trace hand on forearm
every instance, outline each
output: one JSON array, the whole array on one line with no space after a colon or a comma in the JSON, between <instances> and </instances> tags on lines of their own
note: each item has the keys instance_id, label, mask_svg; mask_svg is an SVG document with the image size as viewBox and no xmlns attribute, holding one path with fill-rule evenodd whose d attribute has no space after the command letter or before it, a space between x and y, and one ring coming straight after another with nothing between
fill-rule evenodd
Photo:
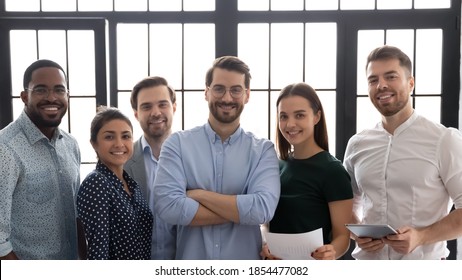
<instances>
[{"instance_id":1,"label":"hand on forearm","mask_svg":"<svg viewBox=\"0 0 462 280\"><path fill-rule=\"evenodd\" d=\"M198 226L211 225L222 224L230 222L231 221L227 220L213 212L209 209L205 207L201 204L199 204L199 207L193 219L190 224L192 226Z\"/></svg>"},{"instance_id":2,"label":"hand on forearm","mask_svg":"<svg viewBox=\"0 0 462 280\"><path fill-rule=\"evenodd\" d=\"M226 195L200 189L187 190L187 196L195 200L209 210L227 220L235 223L239 223L239 213L237 207L236 195Z\"/></svg>"}]
</instances>

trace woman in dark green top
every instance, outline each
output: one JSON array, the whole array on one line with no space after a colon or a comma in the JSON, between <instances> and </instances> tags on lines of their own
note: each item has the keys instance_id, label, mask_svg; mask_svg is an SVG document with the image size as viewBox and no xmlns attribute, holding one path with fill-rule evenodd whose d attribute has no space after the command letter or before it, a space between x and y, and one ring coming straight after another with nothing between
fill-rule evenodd
<instances>
[{"instance_id":1,"label":"woman in dark green top","mask_svg":"<svg viewBox=\"0 0 462 280\"><path fill-rule=\"evenodd\" d=\"M350 221L352 210L352 199L353 195L349 176L341 162L328 152L328 141L326 124L322 105L314 89L304 83L288 85L282 90L276 103L278 116L276 143L280 160L281 196L274 217L269 225L269 231L276 233L302 233L322 228L325 245L312 252L311 256L316 259L336 259L340 257L349 249L349 232L344 225ZM277 256L271 256L265 247L262 254L269 258L277 258Z\"/></svg>"}]
</instances>

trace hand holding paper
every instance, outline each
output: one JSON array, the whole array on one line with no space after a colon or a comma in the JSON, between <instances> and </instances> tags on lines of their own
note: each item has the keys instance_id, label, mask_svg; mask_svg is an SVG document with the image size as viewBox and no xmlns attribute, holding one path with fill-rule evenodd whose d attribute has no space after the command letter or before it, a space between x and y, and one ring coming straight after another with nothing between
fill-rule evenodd
<instances>
[{"instance_id":1,"label":"hand holding paper","mask_svg":"<svg viewBox=\"0 0 462 280\"><path fill-rule=\"evenodd\" d=\"M320 228L310 232L295 234L287 234L271 233L267 231L264 231L264 235L269 249L272 255L276 256L282 259L288 260L292 260L313 259L311 256L311 252L315 251L315 250L323 245L323 240L322 229Z\"/></svg>"}]
</instances>

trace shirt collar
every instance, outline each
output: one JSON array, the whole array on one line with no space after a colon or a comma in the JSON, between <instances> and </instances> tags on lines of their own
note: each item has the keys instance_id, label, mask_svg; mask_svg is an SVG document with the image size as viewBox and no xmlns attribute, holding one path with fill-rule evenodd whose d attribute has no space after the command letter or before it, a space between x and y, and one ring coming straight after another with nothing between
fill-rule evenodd
<instances>
[{"instance_id":1,"label":"shirt collar","mask_svg":"<svg viewBox=\"0 0 462 280\"><path fill-rule=\"evenodd\" d=\"M141 143L143 154L148 156L155 162L159 161L154 157L154 156L151 148L144 135L141 138ZM145 159L146 161L146 158Z\"/></svg>"},{"instance_id":2,"label":"shirt collar","mask_svg":"<svg viewBox=\"0 0 462 280\"><path fill-rule=\"evenodd\" d=\"M215 144L216 141L221 141L221 139L219 135L212 129L209 122L208 121L205 125L205 130L209 139L211 143ZM238 138L242 135L243 131L241 127L239 126L233 134L223 142L231 145L236 142Z\"/></svg>"},{"instance_id":3,"label":"shirt collar","mask_svg":"<svg viewBox=\"0 0 462 280\"><path fill-rule=\"evenodd\" d=\"M115 175L113 171L108 168L105 164L98 160L96 167L96 170L100 172L108 178L111 182L115 182L121 186L123 185L123 182ZM137 185L136 181L134 181L132 177L130 177L128 173L124 170L123 172L123 176L126 181L131 192Z\"/></svg>"},{"instance_id":4,"label":"shirt collar","mask_svg":"<svg viewBox=\"0 0 462 280\"><path fill-rule=\"evenodd\" d=\"M399 126L396 128L393 134L395 136L397 136L404 131L414 123L414 121L418 118L418 114L414 110L410 117L404 122ZM383 127L383 123L381 121L380 123L382 129L386 131Z\"/></svg>"},{"instance_id":5,"label":"shirt collar","mask_svg":"<svg viewBox=\"0 0 462 280\"><path fill-rule=\"evenodd\" d=\"M33 144L43 139L49 140L39 129L31 120L24 109L18 118L18 121L30 143ZM63 136L60 129L57 127L51 140L51 142L57 141L55 140L57 139L61 139Z\"/></svg>"}]
</instances>

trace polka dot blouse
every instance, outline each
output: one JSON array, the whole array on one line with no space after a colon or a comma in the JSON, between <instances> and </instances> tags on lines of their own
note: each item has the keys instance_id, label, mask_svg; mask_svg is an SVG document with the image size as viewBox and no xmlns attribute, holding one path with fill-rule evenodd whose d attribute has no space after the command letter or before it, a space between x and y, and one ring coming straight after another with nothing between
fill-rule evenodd
<instances>
[{"instance_id":1,"label":"polka dot blouse","mask_svg":"<svg viewBox=\"0 0 462 280\"><path fill-rule=\"evenodd\" d=\"M124 178L132 195L128 195L124 190L122 181L117 178L115 174L102 163L98 162L96 169L89 174L82 183L79 189L77 199L77 207L78 215L82 221L85 229L85 236L88 242L87 259L151 259L151 241L153 217L137 183L124 171Z\"/></svg>"}]
</instances>

